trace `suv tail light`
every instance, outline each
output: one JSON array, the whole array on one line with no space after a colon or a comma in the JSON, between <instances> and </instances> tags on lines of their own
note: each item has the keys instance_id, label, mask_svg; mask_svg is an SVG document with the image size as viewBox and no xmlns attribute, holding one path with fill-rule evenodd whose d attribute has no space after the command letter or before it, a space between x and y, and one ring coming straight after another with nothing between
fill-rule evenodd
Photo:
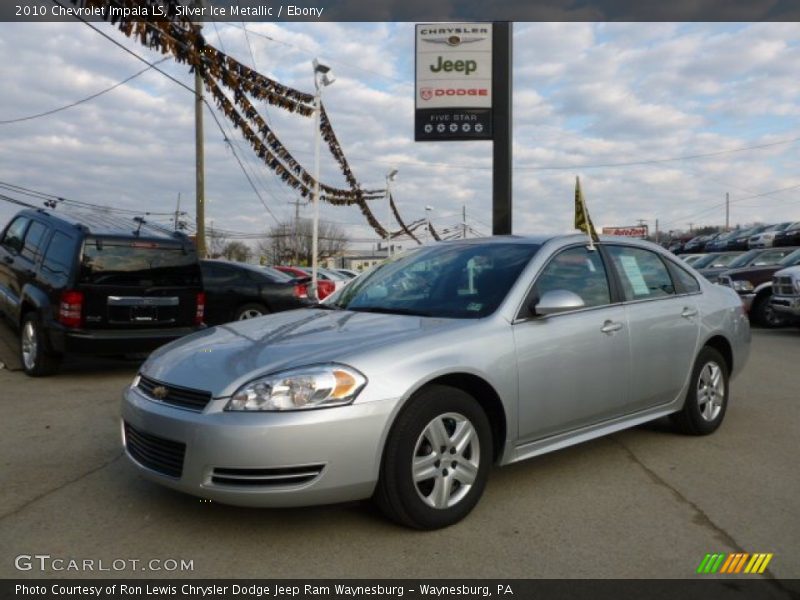
<instances>
[{"instance_id":1,"label":"suv tail light","mask_svg":"<svg viewBox=\"0 0 800 600\"><path fill-rule=\"evenodd\" d=\"M81 327L82 323L82 309L84 300L84 296L82 292L69 290L62 292L60 299L59 311L58 316L58 321L66 327L75 328Z\"/></svg>"},{"instance_id":2,"label":"suv tail light","mask_svg":"<svg viewBox=\"0 0 800 600\"><path fill-rule=\"evenodd\" d=\"M196 312L194 321L195 325L199 325L203 324L206 297L204 292L198 292L196 299Z\"/></svg>"},{"instance_id":3,"label":"suv tail light","mask_svg":"<svg viewBox=\"0 0 800 600\"><path fill-rule=\"evenodd\" d=\"M308 299L308 289L306 284L296 284L294 286L293 293L296 298L301 299Z\"/></svg>"}]
</instances>

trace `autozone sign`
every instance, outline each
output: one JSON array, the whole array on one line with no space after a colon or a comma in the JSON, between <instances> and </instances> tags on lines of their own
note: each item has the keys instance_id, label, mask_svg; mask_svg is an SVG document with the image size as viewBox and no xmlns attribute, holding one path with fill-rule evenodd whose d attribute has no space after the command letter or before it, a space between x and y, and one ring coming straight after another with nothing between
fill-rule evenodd
<instances>
[{"instance_id":1,"label":"autozone sign","mask_svg":"<svg viewBox=\"0 0 800 600\"><path fill-rule=\"evenodd\" d=\"M603 227L602 232L605 235L630 237L645 238L648 236L648 225L638 225L636 226L606 227Z\"/></svg>"}]
</instances>

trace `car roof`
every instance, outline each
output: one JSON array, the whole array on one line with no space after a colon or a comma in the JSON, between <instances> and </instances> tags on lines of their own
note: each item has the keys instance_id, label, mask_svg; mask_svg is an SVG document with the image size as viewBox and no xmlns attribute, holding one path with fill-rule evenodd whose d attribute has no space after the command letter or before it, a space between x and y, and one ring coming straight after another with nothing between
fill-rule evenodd
<instances>
[{"instance_id":1,"label":"car roof","mask_svg":"<svg viewBox=\"0 0 800 600\"><path fill-rule=\"evenodd\" d=\"M108 237L135 237L144 239L184 241L188 239L186 235L155 223L142 219L141 225L136 219L141 217L131 217L98 213L81 212L73 211L56 213L42 209L24 209L17 215L43 220L56 226L60 223L70 225L88 235Z\"/></svg>"}]
</instances>

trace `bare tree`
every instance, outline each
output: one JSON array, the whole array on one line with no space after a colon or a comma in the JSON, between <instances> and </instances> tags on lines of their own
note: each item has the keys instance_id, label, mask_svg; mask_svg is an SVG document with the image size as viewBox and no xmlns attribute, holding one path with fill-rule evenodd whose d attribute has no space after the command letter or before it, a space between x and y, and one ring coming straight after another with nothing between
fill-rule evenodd
<instances>
[{"instance_id":1,"label":"bare tree","mask_svg":"<svg viewBox=\"0 0 800 600\"><path fill-rule=\"evenodd\" d=\"M223 255L224 250L229 241L222 233L212 228L208 228L206 233L207 251L209 257L214 258L218 258Z\"/></svg>"},{"instance_id":2,"label":"bare tree","mask_svg":"<svg viewBox=\"0 0 800 600\"><path fill-rule=\"evenodd\" d=\"M247 262L252 254L252 251L250 247L241 241L231 241L226 244L221 252L221 256L225 257L226 259L241 262Z\"/></svg>"},{"instance_id":3,"label":"bare tree","mask_svg":"<svg viewBox=\"0 0 800 600\"><path fill-rule=\"evenodd\" d=\"M270 230L267 237L259 242L257 251L271 264L291 264L310 265L312 261L313 222L309 219L300 219L277 225ZM322 260L342 253L347 249L348 239L343 228L331 222L319 221L318 259Z\"/></svg>"}]
</instances>

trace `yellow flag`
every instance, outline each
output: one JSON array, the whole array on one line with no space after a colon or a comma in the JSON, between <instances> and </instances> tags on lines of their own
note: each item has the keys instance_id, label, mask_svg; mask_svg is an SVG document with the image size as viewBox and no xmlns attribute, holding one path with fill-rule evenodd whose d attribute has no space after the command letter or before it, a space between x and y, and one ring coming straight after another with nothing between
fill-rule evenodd
<instances>
[{"instance_id":1,"label":"yellow flag","mask_svg":"<svg viewBox=\"0 0 800 600\"><path fill-rule=\"evenodd\" d=\"M591 220L583 197L580 185L579 177L576 177L575 200L575 228L586 233L590 238L590 243L600 241Z\"/></svg>"}]
</instances>

